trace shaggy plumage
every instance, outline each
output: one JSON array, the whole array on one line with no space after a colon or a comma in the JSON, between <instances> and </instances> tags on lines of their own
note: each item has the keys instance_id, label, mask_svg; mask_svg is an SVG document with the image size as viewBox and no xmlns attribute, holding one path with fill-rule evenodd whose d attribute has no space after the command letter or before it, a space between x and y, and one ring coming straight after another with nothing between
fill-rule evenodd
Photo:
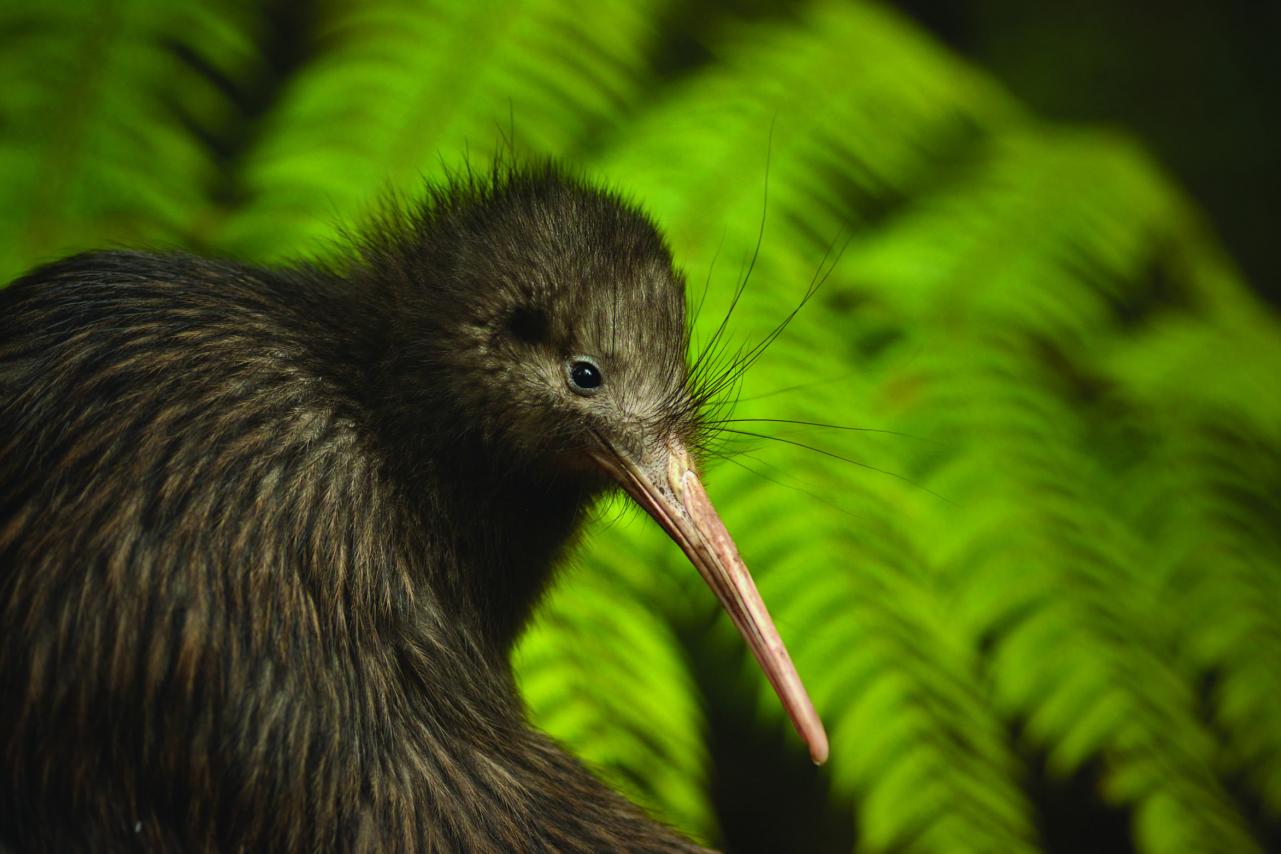
<instances>
[{"instance_id":1,"label":"shaggy plumage","mask_svg":"<svg viewBox=\"0 0 1281 854\"><path fill-rule=\"evenodd\" d=\"M0 781L0 844L15 851L132 850L683 851L697 846L643 815L527 723L508 662L512 644L592 499L608 482L585 452L594 435L638 452L667 435L695 443L700 399L688 389L683 285L659 234L643 215L615 197L546 168L456 181L407 214L387 213L345 266L269 269L170 255L93 252L42 268L0 293ZM616 396L565 395L565 358L589 353Z\"/></svg>"}]
</instances>

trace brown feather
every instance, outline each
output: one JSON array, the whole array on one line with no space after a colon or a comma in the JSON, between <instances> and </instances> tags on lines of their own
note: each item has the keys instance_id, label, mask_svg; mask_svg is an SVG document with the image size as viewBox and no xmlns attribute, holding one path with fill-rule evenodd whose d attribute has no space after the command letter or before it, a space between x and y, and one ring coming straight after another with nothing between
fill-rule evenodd
<instances>
[{"instance_id":1,"label":"brown feather","mask_svg":"<svg viewBox=\"0 0 1281 854\"><path fill-rule=\"evenodd\" d=\"M437 190L423 209L386 220L345 268L271 270L180 256L115 253L86 254L40 269L0 294L0 692L0 843L18 851L360 850L365 851L692 851L698 847L642 814L529 724L507 661L511 645L601 483L558 473L545 460L564 451L544 436L507 435L500 411L487 423L485 389L465 401L450 390L486 345L487 313L505 310L507 296L477 290L481 274L521 287L553 288L577 252L581 277L622 276L653 291L626 296L627 312L656 311L639 340L683 383L685 342L681 285L649 221L616 199L545 169Z\"/></svg>"}]
</instances>

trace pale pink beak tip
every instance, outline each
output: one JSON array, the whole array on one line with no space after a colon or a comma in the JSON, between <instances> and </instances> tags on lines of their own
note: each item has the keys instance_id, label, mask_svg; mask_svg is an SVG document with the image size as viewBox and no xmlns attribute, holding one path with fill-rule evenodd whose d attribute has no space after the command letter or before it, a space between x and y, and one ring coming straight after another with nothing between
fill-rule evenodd
<instances>
[{"instance_id":1,"label":"pale pink beak tip","mask_svg":"<svg viewBox=\"0 0 1281 854\"><path fill-rule=\"evenodd\" d=\"M747 643L817 765L825 763L829 754L828 737L755 585L730 536L707 495L683 447L673 442L665 458L655 459L645 468L617 454L599 461L680 546L718 598Z\"/></svg>"}]
</instances>

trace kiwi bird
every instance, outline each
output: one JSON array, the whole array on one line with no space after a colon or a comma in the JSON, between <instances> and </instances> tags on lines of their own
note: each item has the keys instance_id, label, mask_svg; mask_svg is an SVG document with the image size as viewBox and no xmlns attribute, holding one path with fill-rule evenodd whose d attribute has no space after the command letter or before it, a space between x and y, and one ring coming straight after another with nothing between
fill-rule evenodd
<instances>
[{"instance_id":1,"label":"kiwi bird","mask_svg":"<svg viewBox=\"0 0 1281 854\"><path fill-rule=\"evenodd\" d=\"M112 252L84 254L38 269L0 293L0 851L29 851L686 851L698 846L644 815L528 723L509 663L511 647L597 496L620 486L671 535L718 596L764 669L816 762L827 756L825 733L738 554L702 487L695 462L704 400L690 374L683 279L654 223L629 203L549 165L458 176L416 204L381 216L340 261L271 269L177 255Z\"/></svg>"}]
</instances>

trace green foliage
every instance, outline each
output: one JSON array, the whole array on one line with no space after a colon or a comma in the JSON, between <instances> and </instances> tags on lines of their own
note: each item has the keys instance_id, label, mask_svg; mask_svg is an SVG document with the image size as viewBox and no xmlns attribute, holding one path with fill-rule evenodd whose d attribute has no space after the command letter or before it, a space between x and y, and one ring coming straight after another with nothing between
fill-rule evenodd
<instances>
[{"instance_id":1,"label":"green foliage","mask_svg":"<svg viewBox=\"0 0 1281 854\"><path fill-rule=\"evenodd\" d=\"M558 155L641 200L664 225L697 293L710 278L695 337L705 341L723 316L766 211L760 257L730 328L739 341L756 342L793 309L827 257L832 267L820 292L745 378L735 417L831 423L870 431L748 421L729 426L785 442L726 433L726 463L710 462L711 487L832 733L831 803L852 803L860 850L1018 851L1075 838L1115 844L1097 828L1065 827L1064 810L1119 817L1139 850L1255 850L1277 840L1281 819L1281 345L1276 319L1248 295L1187 202L1138 147L1113 133L1048 126L1027 115L989 80L877 5L816 0L775 16L667 2L418 3L407 0L314 0L310 3L6 2L0 12L0 269L5 277L74 249L120 243L178 246L266 261L328 250L339 223L355 221L388 186L412 194L421 175L489 157L506 140L517 152ZM656 814L711 842L734 834L708 792L716 776L703 710L716 702L691 643L732 650L753 693L733 698L755 728L783 733L788 725L695 575L645 519L609 510L519 649L517 665L533 718Z\"/></svg>"}]
</instances>

